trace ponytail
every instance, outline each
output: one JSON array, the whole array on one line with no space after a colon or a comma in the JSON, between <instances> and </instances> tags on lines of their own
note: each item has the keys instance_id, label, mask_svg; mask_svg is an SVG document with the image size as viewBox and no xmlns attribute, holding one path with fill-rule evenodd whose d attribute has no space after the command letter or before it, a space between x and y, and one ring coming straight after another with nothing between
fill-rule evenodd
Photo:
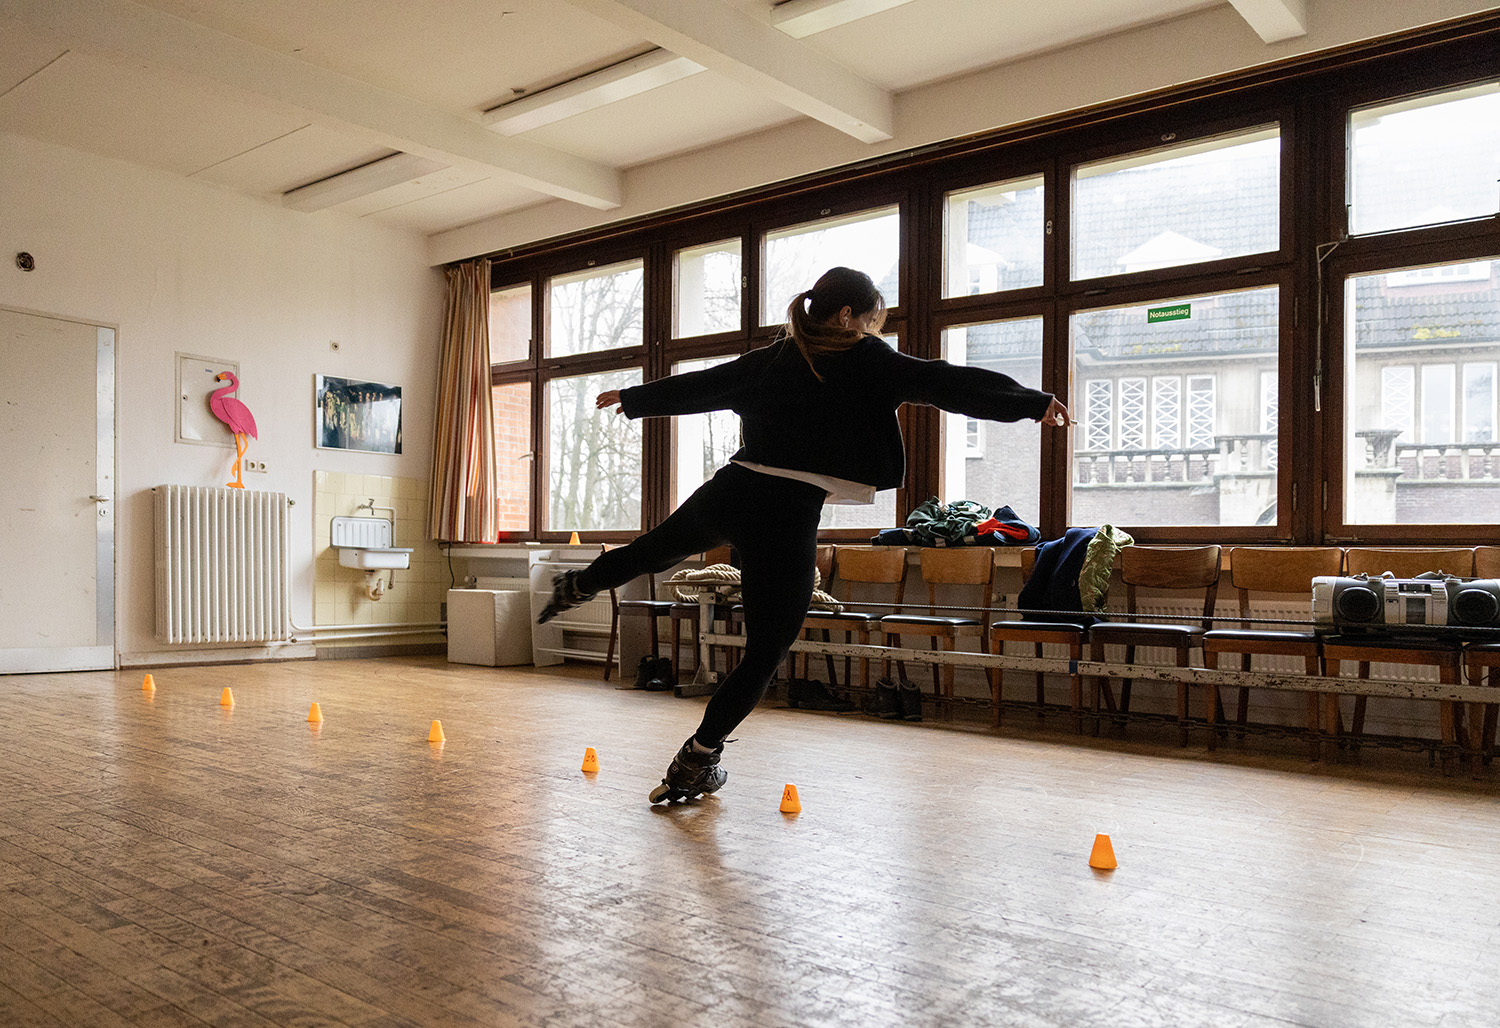
<instances>
[{"instance_id":1,"label":"ponytail","mask_svg":"<svg viewBox=\"0 0 1500 1028\"><path fill-rule=\"evenodd\" d=\"M788 306L787 333L817 378L822 381L814 362L815 356L847 350L863 337L859 329L841 327L835 319L846 305L858 317L885 311L884 299L868 275L848 268L835 267L824 274L811 289L798 294Z\"/></svg>"}]
</instances>

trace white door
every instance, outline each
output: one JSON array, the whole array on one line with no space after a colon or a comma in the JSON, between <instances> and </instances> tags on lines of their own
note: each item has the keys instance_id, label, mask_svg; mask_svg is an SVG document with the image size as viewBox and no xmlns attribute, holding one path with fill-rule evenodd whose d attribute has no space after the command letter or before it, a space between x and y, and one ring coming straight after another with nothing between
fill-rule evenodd
<instances>
[{"instance_id":1,"label":"white door","mask_svg":"<svg viewBox=\"0 0 1500 1028\"><path fill-rule=\"evenodd\" d=\"M88 324L0 309L0 673L106 669L114 667L114 330Z\"/></svg>"}]
</instances>

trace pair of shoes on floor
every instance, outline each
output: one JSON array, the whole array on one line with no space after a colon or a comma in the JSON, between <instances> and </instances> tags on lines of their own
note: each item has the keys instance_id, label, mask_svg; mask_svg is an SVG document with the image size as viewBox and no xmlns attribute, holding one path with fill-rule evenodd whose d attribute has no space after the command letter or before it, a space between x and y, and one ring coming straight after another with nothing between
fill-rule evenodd
<instances>
[{"instance_id":1,"label":"pair of shoes on floor","mask_svg":"<svg viewBox=\"0 0 1500 1028\"><path fill-rule=\"evenodd\" d=\"M793 678L788 681L787 692L787 704L794 709L842 712L848 712L856 709L856 705L833 694L823 682L815 680Z\"/></svg>"},{"instance_id":2,"label":"pair of shoes on floor","mask_svg":"<svg viewBox=\"0 0 1500 1028\"><path fill-rule=\"evenodd\" d=\"M597 594L593 592L583 592L577 585L578 570L567 570L554 577L552 596L538 615L537 624L545 624L565 611L579 606L591 600Z\"/></svg>"},{"instance_id":3,"label":"pair of shoes on floor","mask_svg":"<svg viewBox=\"0 0 1500 1028\"><path fill-rule=\"evenodd\" d=\"M922 692L914 683L901 676L899 684L884 676L875 683L874 695L866 712L884 719L903 719L909 721L922 721Z\"/></svg>"},{"instance_id":4,"label":"pair of shoes on floor","mask_svg":"<svg viewBox=\"0 0 1500 1028\"><path fill-rule=\"evenodd\" d=\"M660 785L652 790L649 796L651 804L662 802L671 803L693 799L701 795L715 792L727 782L727 772L719 766L723 743L709 753L701 753L696 750L691 736L682 746L672 761Z\"/></svg>"},{"instance_id":5,"label":"pair of shoes on floor","mask_svg":"<svg viewBox=\"0 0 1500 1028\"><path fill-rule=\"evenodd\" d=\"M637 670L634 688L649 691L667 691L673 688L675 680L671 661L667 658L647 655L640 658Z\"/></svg>"}]
</instances>

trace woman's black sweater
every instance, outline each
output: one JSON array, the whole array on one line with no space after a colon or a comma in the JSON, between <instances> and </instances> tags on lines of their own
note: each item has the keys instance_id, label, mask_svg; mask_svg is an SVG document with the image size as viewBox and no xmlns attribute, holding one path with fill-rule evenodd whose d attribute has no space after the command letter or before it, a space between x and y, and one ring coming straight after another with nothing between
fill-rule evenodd
<instances>
[{"instance_id":1,"label":"woman's black sweater","mask_svg":"<svg viewBox=\"0 0 1500 1028\"><path fill-rule=\"evenodd\" d=\"M899 353L877 336L867 335L847 350L815 357L821 382L788 338L709 369L673 376L621 390L622 411L630 418L692 414L729 409L742 418L742 448L730 459L842 478L883 489L899 487L904 481L904 446L895 410L904 402L923 403L970 417L1003 422L1042 418L1054 397L1021 385L1009 376L976 367L956 366L942 360L926 360Z\"/></svg>"}]
</instances>

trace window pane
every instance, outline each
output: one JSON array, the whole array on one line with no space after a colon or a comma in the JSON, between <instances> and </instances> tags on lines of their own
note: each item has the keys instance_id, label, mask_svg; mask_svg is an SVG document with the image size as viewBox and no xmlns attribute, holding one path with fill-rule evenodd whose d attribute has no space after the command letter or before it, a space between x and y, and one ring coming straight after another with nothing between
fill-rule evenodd
<instances>
[{"instance_id":1,"label":"window pane","mask_svg":"<svg viewBox=\"0 0 1500 1028\"><path fill-rule=\"evenodd\" d=\"M723 410L674 418L675 440L675 469L672 504L674 509L725 464L740 445L740 419L733 411ZM673 374L703 370L734 359L733 355L708 359L682 362L674 365Z\"/></svg>"},{"instance_id":2,"label":"window pane","mask_svg":"<svg viewBox=\"0 0 1500 1028\"><path fill-rule=\"evenodd\" d=\"M1500 259L1350 276L1345 283L1345 522L1349 524L1492 524L1500 507L1500 456L1494 444L1497 414L1494 369L1500 354ZM1461 375L1455 357L1463 359Z\"/></svg>"},{"instance_id":3,"label":"window pane","mask_svg":"<svg viewBox=\"0 0 1500 1028\"><path fill-rule=\"evenodd\" d=\"M1040 505L1040 432L1036 423L1026 420L1016 423L974 421L983 443L974 449L966 435L971 420L962 415L944 413L942 497L948 502L969 498L994 509L1009 504L1024 521L1038 525ZM1041 388L1043 320L1039 317L948 328L943 334L943 358L954 364L980 367L1007 374L1029 388Z\"/></svg>"},{"instance_id":4,"label":"window pane","mask_svg":"<svg viewBox=\"0 0 1500 1028\"><path fill-rule=\"evenodd\" d=\"M1076 379L1084 385L1084 425L1075 435L1072 522L1084 525L1104 523L1143 526L1275 524L1276 516L1275 427L1268 431L1264 381L1278 369L1279 290L1273 287L1162 301L1147 305L1079 311L1069 319Z\"/></svg>"},{"instance_id":5,"label":"window pane","mask_svg":"<svg viewBox=\"0 0 1500 1028\"><path fill-rule=\"evenodd\" d=\"M892 207L861 214L815 222L765 234L765 284L761 325L783 324L792 297L808 289L831 267L846 266L869 274L890 307L899 304L899 217L897 208Z\"/></svg>"},{"instance_id":6,"label":"window pane","mask_svg":"<svg viewBox=\"0 0 1500 1028\"><path fill-rule=\"evenodd\" d=\"M526 381L492 387L499 526L500 531L527 531L530 527L531 476L534 464L531 436L531 384Z\"/></svg>"},{"instance_id":7,"label":"window pane","mask_svg":"<svg viewBox=\"0 0 1500 1028\"><path fill-rule=\"evenodd\" d=\"M1073 169L1072 276L1076 280L1191 264L1275 250L1279 248L1280 129L1273 127Z\"/></svg>"},{"instance_id":8,"label":"window pane","mask_svg":"<svg viewBox=\"0 0 1500 1028\"><path fill-rule=\"evenodd\" d=\"M1355 111L1350 114L1350 232L1354 235L1495 215L1500 206L1500 84L1489 84Z\"/></svg>"},{"instance_id":9,"label":"window pane","mask_svg":"<svg viewBox=\"0 0 1500 1028\"><path fill-rule=\"evenodd\" d=\"M1037 177L989 185L947 194L944 225L945 257L944 297L966 296L1042 285L1044 229L1043 180Z\"/></svg>"},{"instance_id":10,"label":"window pane","mask_svg":"<svg viewBox=\"0 0 1500 1028\"><path fill-rule=\"evenodd\" d=\"M641 422L594 407L597 393L637 385L643 380L640 369L627 369L603 373L555 379L546 384L548 435L548 530L559 531L635 530L641 528L641 477L642 445Z\"/></svg>"},{"instance_id":11,"label":"window pane","mask_svg":"<svg viewBox=\"0 0 1500 1028\"><path fill-rule=\"evenodd\" d=\"M609 267L552 278L548 283L549 317L547 355L554 356L596 352L643 344L642 314L643 265L639 260Z\"/></svg>"},{"instance_id":12,"label":"window pane","mask_svg":"<svg viewBox=\"0 0 1500 1028\"><path fill-rule=\"evenodd\" d=\"M531 286L527 284L493 291L490 297L489 319L490 359L492 363L502 363L527 359L530 355L531 317Z\"/></svg>"},{"instance_id":13,"label":"window pane","mask_svg":"<svg viewBox=\"0 0 1500 1028\"><path fill-rule=\"evenodd\" d=\"M676 254L674 293L674 339L741 330L741 244L738 238L681 251Z\"/></svg>"}]
</instances>

